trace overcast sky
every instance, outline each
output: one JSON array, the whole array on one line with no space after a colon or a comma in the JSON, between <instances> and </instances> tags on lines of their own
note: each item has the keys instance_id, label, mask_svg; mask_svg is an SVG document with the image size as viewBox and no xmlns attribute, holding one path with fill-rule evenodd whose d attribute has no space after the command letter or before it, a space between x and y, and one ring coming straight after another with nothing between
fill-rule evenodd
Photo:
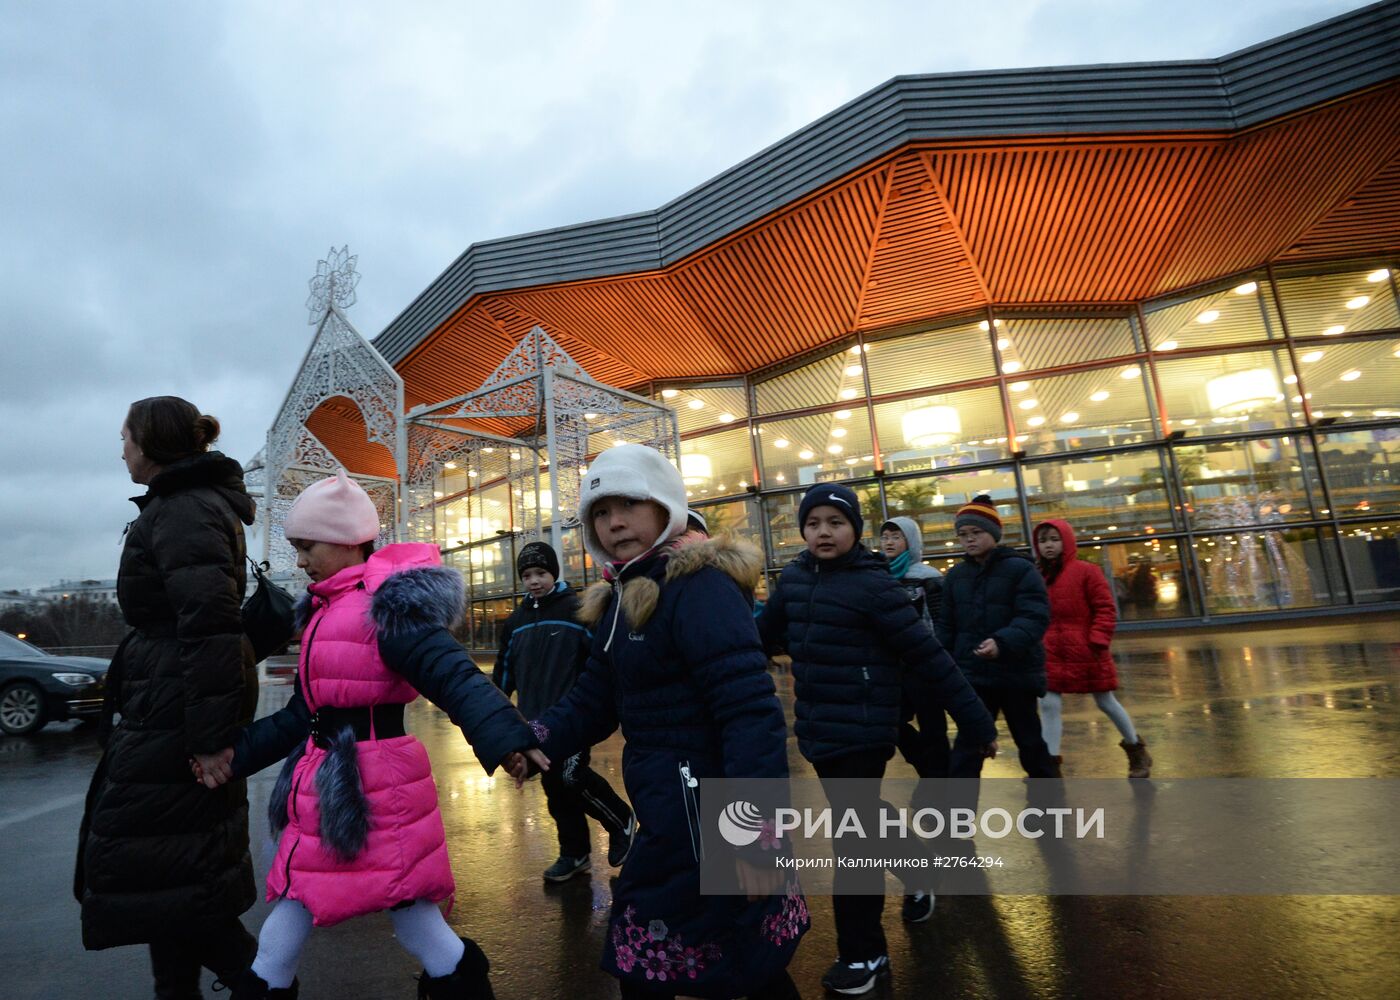
<instances>
[{"instance_id":1,"label":"overcast sky","mask_svg":"<svg viewBox=\"0 0 1400 1000\"><path fill-rule=\"evenodd\" d=\"M0 28L0 338L3 351L0 451L0 589L116 574L121 528L135 513L117 436L128 402L152 394L181 394L224 422L223 450L244 462L257 451L308 342L306 282L330 247L348 243L362 275L350 319L372 338L471 242L654 208L894 75L995 68L1214 57L1363 5L1343 0L1150 0L946 2L542 2L517 6L462 0L438 3L165 2L129 3L7 0Z\"/></svg>"}]
</instances>

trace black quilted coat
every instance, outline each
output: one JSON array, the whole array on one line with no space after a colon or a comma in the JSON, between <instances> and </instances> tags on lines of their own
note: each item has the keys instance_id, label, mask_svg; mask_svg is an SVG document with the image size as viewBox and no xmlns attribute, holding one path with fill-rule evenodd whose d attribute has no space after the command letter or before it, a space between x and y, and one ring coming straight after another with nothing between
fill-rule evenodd
<instances>
[{"instance_id":1,"label":"black quilted coat","mask_svg":"<svg viewBox=\"0 0 1400 1000\"><path fill-rule=\"evenodd\" d=\"M995 728L987 712L906 595L902 584L890 575L885 560L858 543L849 553L823 561L803 551L784 569L757 623L769 651L785 650L791 655L796 697L794 730L803 756L812 761L832 759L858 751L879 749L892 756L897 742L903 677L907 670L924 682L931 697L947 710L974 745L985 745L995 739Z\"/></svg>"},{"instance_id":2,"label":"black quilted coat","mask_svg":"<svg viewBox=\"0 0 1400 1000\"><path fill-rule=\"evenodd\" d=\"M131 632L118 651L109 674L108 710L120 713L90 787L79 840L75 893L82 907L82 939L89 950L151 941L179 928L185 933L248 909L256 897L249 849L246 783L238 779L212 791L195 782L188 762L192 753L213 753L231 745L237 727L252 720L258 687L250 648L243 638L240 609L245 589L243 525L253 523L254 503L245 491L239 463L214 451L168 465L134 501L141 511L127 532L118 578L118 600Z\"/></svg>"}]
</instances>

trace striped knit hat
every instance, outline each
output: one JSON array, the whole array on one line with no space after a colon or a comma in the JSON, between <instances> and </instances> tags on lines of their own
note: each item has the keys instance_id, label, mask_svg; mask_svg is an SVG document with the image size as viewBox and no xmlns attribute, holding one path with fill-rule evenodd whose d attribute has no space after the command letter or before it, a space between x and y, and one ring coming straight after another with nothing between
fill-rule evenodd
<instances>
[{"instance_id":1,"label":"striped knit hat","mask_svg":"<svg viewBox=\"0 0 1400 1000\"><path fill-rule=\"evenodd\" d=\"M1002 523L995 506L989 495L981 494L958 510L954 525L955 531L965 526L980 528L992 535L995 540L999 542L1002 536Z\"/></svg>"}]
</instances>

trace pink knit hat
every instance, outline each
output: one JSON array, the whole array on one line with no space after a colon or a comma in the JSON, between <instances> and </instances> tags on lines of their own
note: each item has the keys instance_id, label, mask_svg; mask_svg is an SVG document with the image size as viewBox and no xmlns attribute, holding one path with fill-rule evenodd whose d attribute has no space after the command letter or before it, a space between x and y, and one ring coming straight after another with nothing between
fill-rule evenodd
<instances>
[{"instance_id":1,"label":"pink knit hat","mask_svg":"<svg viewBox=\"0 0 1400 1000\"><path fill-rule=\"evenodd\" d=\"M283 530L286 538L346 545L356 545L375 540L380 532L379 516L373 502L358 484L349 479L342 467L335 477L320 480L305 489L293 503L284 520Z\"/></svg>"}]
</instances>

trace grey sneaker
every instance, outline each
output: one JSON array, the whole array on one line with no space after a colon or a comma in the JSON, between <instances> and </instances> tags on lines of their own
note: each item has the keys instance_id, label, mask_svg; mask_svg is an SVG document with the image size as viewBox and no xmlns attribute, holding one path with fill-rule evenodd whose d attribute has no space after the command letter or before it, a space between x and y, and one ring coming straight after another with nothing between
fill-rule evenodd
<instances>
[{"instance_id":1,"label":"grey sneaker","mask_svg":"<svg viewBox=\"0 0 1400 1000\"><path fill-rule=\"evenodd\" d=\"M821 979L823 987L833 992L844 995L862 995L874 988L879 977L889 973L888 956L883 955L868 961L847 963L838 959Z\"/></svg>"},{"instance_id":2,"label":"grey sneaker","mask_svg":"<svg viewBox=\"0 0 1400 1000\"><path fill-rule=\"evenodd\" d=\"M591 865L590 854L577 857L561 856L543 872L543 877L546 881L555 882L564 882L589 869Z\"/></svg>"},{"instance_id":3,"label":"grey sneaker","mask_svg":"<svg viewBox=\"0 0 1400 1000\"><path fill-rule=\"evenodd\" d=\"M933 914L935 898L933 894L919 891L912 894L905 895L901 914L904 922L913 924L927 921Z\"/></svg>"}]
</instances>

